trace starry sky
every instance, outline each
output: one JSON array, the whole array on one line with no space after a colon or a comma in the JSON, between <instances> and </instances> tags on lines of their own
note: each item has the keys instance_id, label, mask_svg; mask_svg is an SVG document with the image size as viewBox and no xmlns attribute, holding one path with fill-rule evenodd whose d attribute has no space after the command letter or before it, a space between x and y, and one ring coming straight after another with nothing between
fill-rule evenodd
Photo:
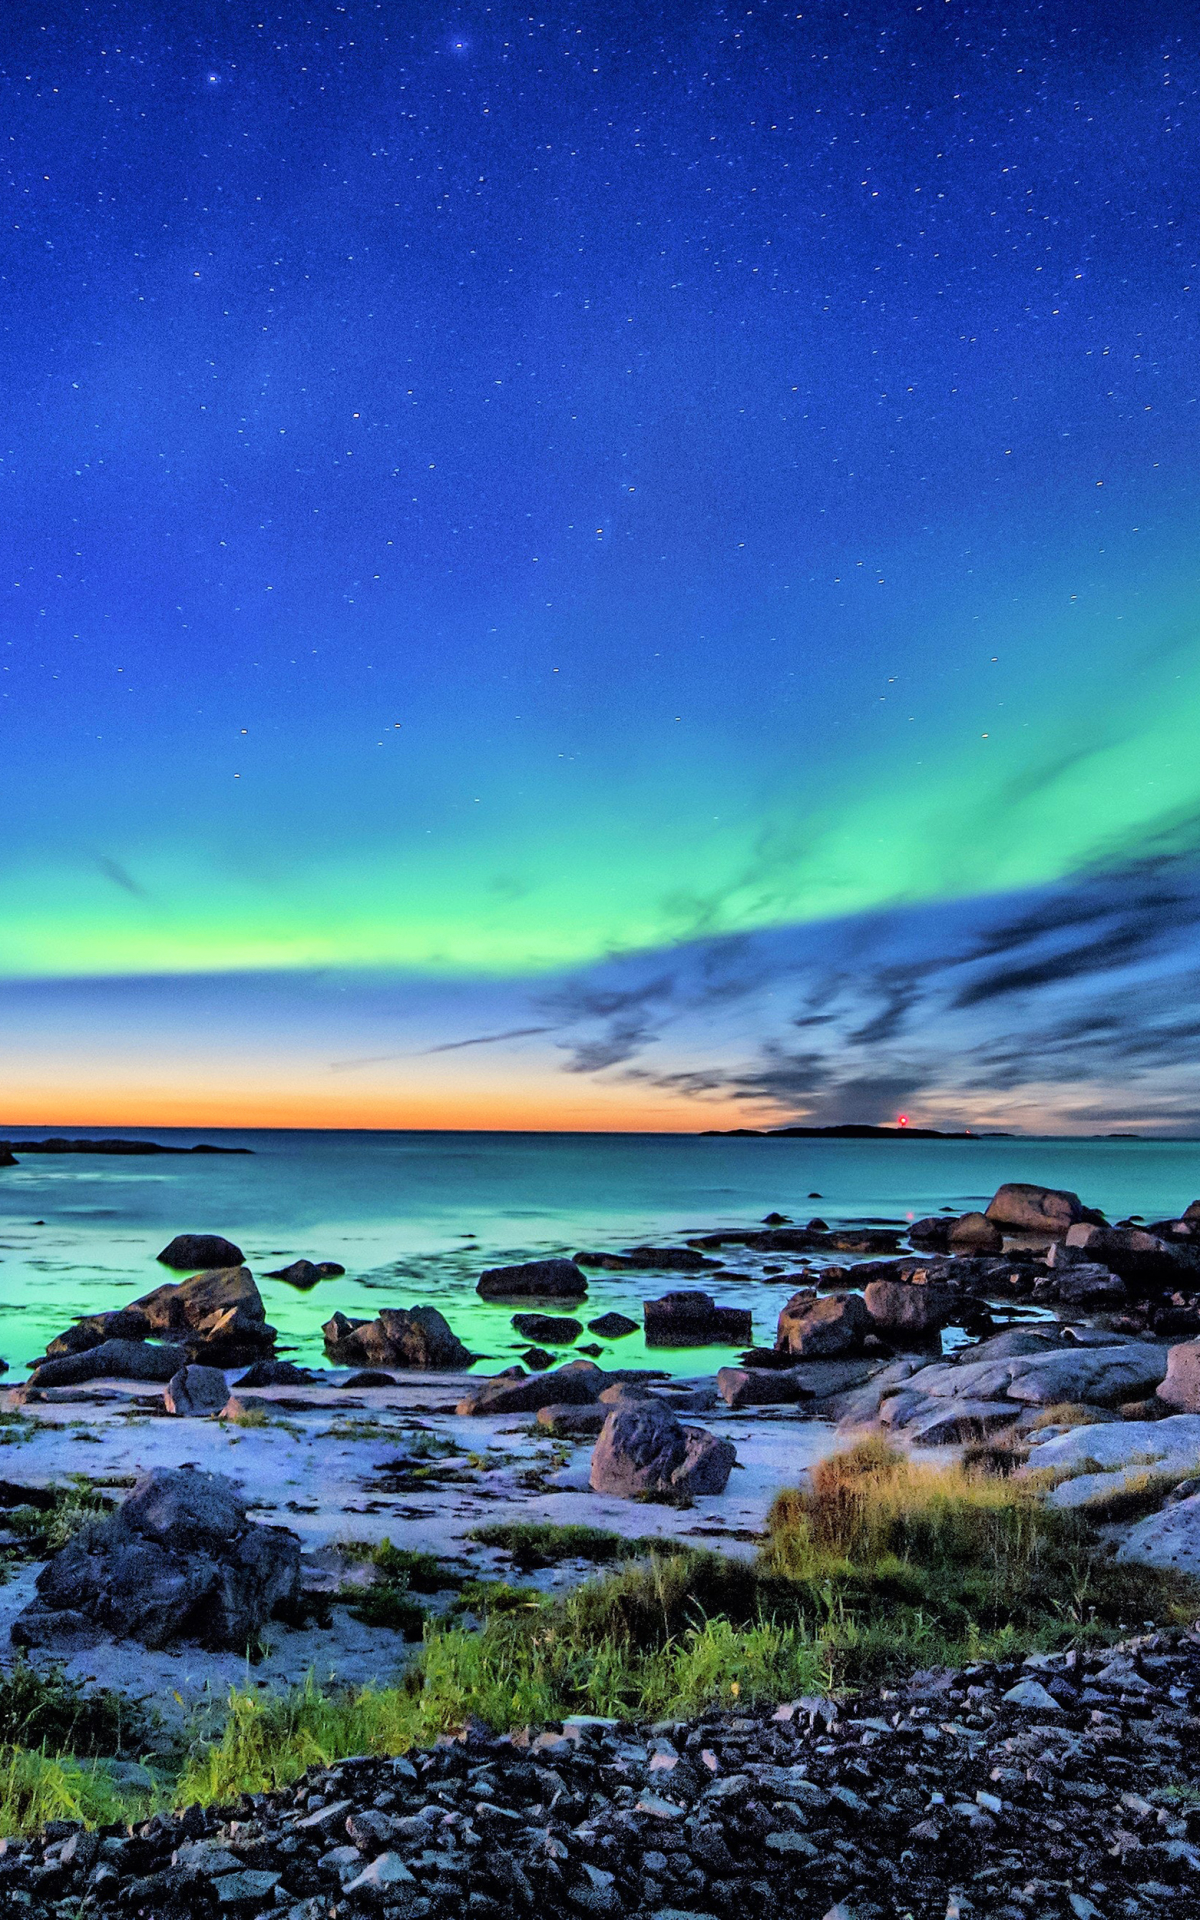
<instances>
[{"instance_id":1,"label":"starry sky","mask_svg":"<svg viewBox=\"0 0 1200 1920\"><path fill-rule=\"evenodd\" d=\"M14 0L0 21L0 336L5 404L0 436L0 1068L11 1122L671 1128L861 1119L1070 1131L1200 1131L1200 837L1198 85L1191 6L959 0L527 7L329 0L255 8L245 0Z\"/></svg>"}]
</instances>

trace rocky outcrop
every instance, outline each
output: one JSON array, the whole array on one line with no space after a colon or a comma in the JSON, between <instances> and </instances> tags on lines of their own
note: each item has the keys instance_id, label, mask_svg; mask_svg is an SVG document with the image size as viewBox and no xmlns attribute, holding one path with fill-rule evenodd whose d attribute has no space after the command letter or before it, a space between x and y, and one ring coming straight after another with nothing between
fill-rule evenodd
<instances>
[{"instance_id":1,"label":"rocky outcrop","mask_svg":"<svg viewBox=\"0 0 1200 1920\"><path fill-rule=\"evenodd\" d=\"M947 1243L948 1251L983 1254L1000 1254L1003 1243L1003 1234L998 1224L977 1210L951 1220Z\"/></svg>"},{"instance_id":2,"label":"rocky outcrop","mask_svg":"<svg viewBox=\"0 0 1200 1920\"><path fill-rule=\"evenodd\" d=\"M580 1251L575 1257L577 1264L609 1271L668 1271L691 1272L719 1266L718 1262L689 1247L657 1247L642 1245L617 1253Z\"/></svg>"},{"instance_id":3,"label":"rocky outcrop","mask_svg":"<svg viewBox=\"0 0 1200 1920\"><path fill-rule=\"evenodd\" d=\"M548 1372L527 1376L519 1366L479 1381L456 1407L459 1415L480 1415L538 1411L544 1406L593 1404L611 1378L591 1361L578 1360Z\"/></svg>"},{"instance_id":4,"label":"rocky outcrop","mask_svg":"<svg viewBox=\"0 0 1200 1920\"><path fill-rule=\"evenodd\" d=\"M155 1649L183 1639L243 1652L274 1611L299 1597L300 1543L289 1531L250 1524L244 1500L225 1477L186 1469L158 1468L140 1477L117 1514L88 1524L49 1562L37 1579L37 1597L18 1617L11 1632L16 1645L46 1647L92 1644L103 1635L134 1638Z\"/></svg>"},{"instance_id":5,"label":"rocky outcrop","mask_svg":"<svg viewBox=\"0 0 1200 1920\"><path fill-rule=\"evenodd\" d=\"M1186 1276L1195 1285L1200 1279L1200 1252L1186 1242L1168 1241L1136 1227L1110 1227L1084 1222L1071 1226L1065 1237L1065 1251L1083 1261L1099 1263L1117 1275L1136 1291L1150 1291L1175 1285Z\"/></svg>"},{"instance_id":6,"label":"rocky outcrop","mask_svg":"<svg viewBox=\"0 0 1200 1920\"><path fill-rule=\"evenodd\" d=\"M277 1360L258 1361L241 1375L237 1383L238 1388L297 1387L312 1386L321 1383L322 1375L314 1370L291 1363Z\"/></svg>"},{"instance_id":7,"label":"rocky outcrop","mask_svg":"<svg viewBox=\"0 0 1200 1920\"><path fill-rule=\"evenodd\" d=\"M734 1444L699 1427L684 1425L666 1406L650 1401L616 1408L606 1419L593 1452L589 1480L594 1492L628 1498L656 1494L686 1497L723 1493L736 1460Z\"/></svg>"},{"instance_id":8,"label":"rocky outcrop","mask_svg":"<svg viewBox=\"0 0 1200 1920\"><path fill-rule=\"evenodd\" d=\"M1032 1418L1039 1408L1063 1404L1084 1404L1105 1408L1131 1402L1151 1393L1167 1373L1167 1348L1144 1342L1096 1345L1042 1338L1030 1330L1017 1330L917 1371L881 1400L877 1420L886 1431L901 1432L917 1444L942 1444L955 1413L948 1413L947 1402L954 1402L956 1413L968 1409L966 1438L991 1426ZM1114 1336L1097 1332L1098 1340L1113 1342Z\"/></svg>"},{"instance_id":9,"label":"rocky outcrop","mask_svg":"<svg viewBox=\"0 0 1200 1920\"><path fill-rule=\"evenodd\" d=\"M1116 1311L1126 1304L1128 1297L1125 1283L1104 1265L1083 1259L1062 1260L1064 1245L1057 1243L1051 1250L1050 1269L1046 1277L1035 1282L1034 1296L1039 1302L1046 1301L1076 1311Z\"/></svg>"},{"instance_id":10,"label":"rocky outcrop","mask_svg":"<svg viewBox=\"0 0 1200 1920\"><path fill-rule=\"evenodd\" d=\"M168 1383L164 1397L164 1403L167 1414L183 1416L215 1417L225 1405L229 1397L228 1385L223 1370L201 1365L191 1365L180 1370Z\"/></svg>"},{"instance_id":11,"label":"rocky outcrop","mask_svg":"<svg viewBox=\"0 0 1200 1920\"><path fill-rule=\"evenodd\" d=\"M182 1234L177 1236L156 1256L159 1262L178 1271L191 1271L237 1267L243 1263L244 1255L238 1246L222 1236L213 1234Z\"/></svg>"},{"instance_id":12,"label":"rocky outcrop","mask_svg":"<svg viewBox=\"0 0 1200 1920\"><path fill-rule=\"evenodd\" d=\"M587 1297L588 1287L586 1277L574 1261L566 1258L549 1258L485 1270L478 1281L476 1291L484 1299L539 1299L579 1301Z\"/></svg>"},{"instance_id":13,"label":"rocky outcrop","mask_svg":"<svg viewBox=\"0 0 1200 1920\"><path fill-rule=\"evenodd\" d=\"M518 1313L512 1317L511 1324L522 1337L531 1341L553 1344L570 1344L577 1339L583 1330L582 1323L576 1318L539 1313Z\"/></svg>"},{"instance_id":14,"label":"rocky outcrop","mask_svg":"<svg viewBox=\"0 0 1200 1920\"><path fill-rule=\"evenodd\" d=\"M201 1272L180 1283L165 1283L132 1303L133 1308L144 1315L155 1333L169 1336L186 1345L193 1359L228 1367L248 1364L270 1353L276 1340L276 1329L266 1324L264 1305L248 1267L230 1266Z\"/></svg>"},{"instance_id":15,"label":"rocky outcrop","mask_svg":"<svg viewBox=\"0 0 1200 1920\"><path fill-rule=\"evenodd\" d=\"M125 1340L108 1340L78 1353L62 1355L42 1361L30 1372L29 1385L34 1388L66 1387L106 1378L165 1384L188 1363L189 1351L181 1345Z\"/></svg>"},{"instance_id":16,"label":"rocky outcrop","mask_svg":"<svg viewBox=\"0 0 1200 1920\"><path fill-rule=\"evenodd\" d=\"M1006 1183L999 1188L986 1208L986 1218L1005 1231L1062 1238L1071 1226L1090 1217L1076 1193L1070 1191L1050 1189L1027 1183Z\"/></svg>"},{"instance_id":17,"label":"rocky outcrop","mask_svg":"<svg viewBox=\"0 0 1200 1920\"><path fill-rule=\"evenodd\" d=\"M1116 1558L1121 1562L1142 1564L1173 1571L1196 1579L1200 1578L1200 1491L1195 1491L1193 1482L1193 1491L1185 1498L1168 1501L1161 1511L1150 1515L1132 1527L1117 1550Z\"/></svg>"},{"instance_id":18,"label":"rocky outcrop","mask_svg":"<svg viewBox=\"0 0 1200 1920\"><path fill-rule=\"evenodd\" d=\"M644 1325L647 1346L746 1345L752 1340L752 1314L749 1309L720 1305L707 1293L697 1290L671 1292L644 1305Z\"/></svg>"},{"instance_id":19,"label":"rocky outcrop","mask_svg":"<svg viewBox=\"0 0 1200 1920\"><path fill-rule=\"evenodd\" d=\"M842 1293L821 1297L814 1290L805 1289L793 1294L780 1313L776 1341L776 1350L807 1358L833 1357L858 1351L866 1335L873 1330L873 1323L863 1298L855 1293Z\"/></svg>"},{"instance_id":20,"label":"rocky outcrop","mask_svg":"<svg viewBox=\"0 0 1200 1920\"><path fill-rule=\"evenodd\" d=\"M325 1349L331 1360L338 1366L395 1367L414 1370L458 1371L470 1364L473 1357L451 1329L444 1316L434 1307L419 1306L407 1309L383 1309L375 1320L353 1319L337 1311L323 1327Z\"/></svg>"},{"instance_id":21,"label":"rocky outcrop","mask_svg":"<svg viewBox=\"0 0 1200 1920\"><path fill-rule=\"evenodd\" d=\"M877 1280L869 1283L864 1292L864 1304L875 1329L893 1346L928 1345L955 1317L961 1298L954 1289L936 1284L901 1283Z\"/></svg>"},{"instance_id":22,"label":"rocky outcrop","mask_svg":"<svg viewBox=\"0 0 1200 1920\"><path fill-rule=\"evenodd\" d=\"M149 1318L138 1309L127 1308L84 1316L49 1342L46 1351L49 1358L86 1351L110 1340L142 1341L148 1338L152 1330Z\"/></svg>"},{"instance_id":23,"label":"rocky outcrop","mask_svg":"<svg viewBox=\"0 0 1200 1920\"><path fill-rule=\"evenodd\" d=\"M339 1263L329 1261L314 1263L301 1257L282 1269L268 1271L266 1277L283 1281L298 1290L309 1291L323 1280L344 1275L346 1269Z\"/></svg>"},{"instance_id":24,"label":"rocky outcrop","mask_svg":"<svg viewBox=\"0 0 1200 1920\"><path fill-rule=\"evenodd\" d=\"M803 1404L814 1414L822 1413L828 1402L862 1386L880 1366L880 1362L865 1358L802 1360L790 1367L726 1367L718 1371L716 1382L719 1396L734 1410L750 1406L778 1404Z\"/></svg>"}]
</instances>

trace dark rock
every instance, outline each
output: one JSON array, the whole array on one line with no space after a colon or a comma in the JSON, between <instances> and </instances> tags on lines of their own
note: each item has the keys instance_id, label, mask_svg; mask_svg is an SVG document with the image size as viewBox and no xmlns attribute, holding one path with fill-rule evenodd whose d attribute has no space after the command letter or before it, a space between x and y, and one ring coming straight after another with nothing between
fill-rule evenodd
<instances>
[{"instance_id":1,"label":"dark rock","mask_svg":"<svg viewBox=\"0 0 1200 1920\"><path fill-rule=\"evenodd\" d=\"M1006 1183L999 1188L986 1209L986 1218L1005 1230L1062 1238L1071 1226L1090 1217L1076 1193L1065 1190L1046 1189L1027 1183Z\"/></svg>"},{"instance_id":2,"label":"dark rock","mask_svg":"<svg viewBox=\"0 0 1200 1920\"><path fill-rule=\"evenodd\" d=\"M589 1361L575 1360L548 1373L528 1377L518 1367L474 1384L471 1391L458 1404L456 1411L461 1415L484 1415L539 1411L543 1406L592 1404L596 1402L608 1379L601 1369Z\"/></svg>"},{"instance_id":3,"label":"dark rock","mask_svg":"<svg viewBox=\"0 0 1200 1920\"><path fill-rule=\"evenodd\" d=\"M17 1158L13 1153L11 1147L7 1142L0 1142L0 1167L13 1166L20 1164Z\"/></svg>"},{"instance_id":4,"label":"dark rock","mask_svg":"<svg viewBox=\"0 0 1200 1920\"><path fill-rule=\"evenodd\" d=\"M53 1357L86 1351L112 1339L145 1340L151 1334L151 1325L146 1315L136 1309L127 1308L85 1316L52 1340L47 1347L47 1357Z\"/></svg>"},{"instance_id":5,"label":"dark rock","mask_svg":"<svg viewBox=\"0 0 1200 1920\"><path fill-rule=\"evenodd\" d=\"M1177 1285L1182 1277L1200 1281L1200 1251L1186 1242L1168 1242L1138 1228L1117 1228L1081 1223L1071 1227L1064 1238L1066 1255L1082 1261L1101 1264L1116 1274L1136 1291L1149 1291Z\"/></svg>"},{"instance_id":6,"label":"dark rock","mask_svg":"<svg viewBox=\"0 0 1200 1920\"><path fill-rule=\"evenodd\" d=\"M555 1357L549 1350L535 1346L531 1346L521 1350L520 1357L525 1366L532 1371L538 1372L543 1371L553 1366Z\"/></svg>"},{"instance_id":7,"label":"dark rock","mask_svg":"<svg viewBox=\"0 0 1200 1920\"><path fill-rule=\"evenodd\" d=\"M607 1339L620 1338L637 1331L639 1322L615 1311L607 1313L588 1323L588 1331Z\"/></svg>"},{"instance_id":8,"label":"dark rock","mask_svg":"<svg viewBox=\"0 0 1200 1920\"><path fill-rule=\"evenodd\" d=\"M215 1417L224 1407L229 1398L228 1385L223 1370L199 1365L190 1365L180 1370L168 1382L164 1402L167 1413L182 1416Z\"/></svg>"},{"instance_id":9,"label":"dark rock","mask_svg":"<svg viewBox=\"0 0 1200 1920\"><path fill-rule=\"evenodd\" d=\"M959 1297L953 1289L935 1284L908 1284L877 1280L869 1283L864 1291L864 1303L874 1325L896 1346L929 1344L955 1318Z\"/></svg>"},{"instance_id":10,"label":"dark rock","mask_svg":"<svg viewBox=\"0 0 1200 1920\"><path fill-rule=\"evenodd\" d=\"M741 1345L753 1339L751 1310L743 1308L717 1305L711 1296L701 1291L677 1291L644 1304L644 1323L647 1346L688 1346L712 1344Z\"/></svg>"},{"instance_id":11,"label":"dark rock","mask_svg":"<svg viewBox=\"0 0 1200 1920\"><path fill-rule=\"evenodd\" d=\"M341 1264L334 1262L314 1263L301 1257L283 1269L269 1271L265 1277L281 1280L299 1290L305 1291L310 1290L323 1280L344 1275L346 1269Z\"/></svg>"},{"instance_id":12,"label":"dark rock","mask_svg":"<svg viewBox=\"0 0 1200 1920\"><path fill-rule=\"evenodd\" d=\"M760 1368L746 1365L718 1370L716 1385L721 1398L733 1409L757 1405L808 1403L822 1403L836 1396L843 1396L860 1386L879 1370L879 1362L865 1358L804 1360L794 1361L785 1367Z\"/></svg>"},{"instance_id":13,"label":"dark rock","mask_svg":"<svg viewBox=\"0 0 1200 1920\"><path fill-rule=\"evenodd\" d=\"M789 1218L778 1212L772 1212L763 1218L763 1224L769 1226L777 1226L790 1224Z\"/></svg>"},{"instance_id":14,"label":"dark rock","mask_svg":"<svg viewBox=\"0 0 1200 1920\"><path fill-rule=\"evenodd\" d=\"M476 1292L485 1299L561 1299L575 1301L587 1298L587 1279L575 1261L564 1258L550 1258L484 1270L477 1284Z\"/></svg>"},{"instance_id":15,"label":"dark rock","mask_svg":"<svg viewBox=\"0 0 1200 1920\"><path fill-rule=\"evenodd\" d=\"M659 1493L686 1497L723 1492L737 1456L733 1444L701 1428L683 1425L669 1409L654 1401L617 1408L608 1416L593 1451L589 1482L595 1492L625 1497Z\"/></svg>"},{"instance_id":16,"label":"dark rock","mask_svg":"<svg viewBox=\"0 0 1200 1920\"><path fill-rule=\"evenodd\" d=\"M599 1434L611 1410L606 1406L594 1405L574 1405L561 1403L540 1407L537 1413L537 1423L556 1437L593 1437Z\"/></svg>"},{"instance_id":17,"label":"dark rock","mask_svg":"<svg viewBox=\"0 0 1200 1920\"><path fill-rule=\"evenodd\" d=\"M511 1323L517 1332L527 1339L536 1342L548 1342L552 1344L571 1344L583 1331L582 1323L574 1318L533 1312L513 1315Z\"/></svg>"},{"instance_id":18,"label":"dark rock","mask_svg":"<svg viewBox=\"0 0 1200 1920\"><path fill-rule=\"evenodd\" d=\"M394 1386L396 1382L393 1375L383 1371L372 1369L366 1369L354 1373L338 1384L343 1388L377 1388Z\"/></svg>"},{"instance_id":19,"label":"dark rock","mask_svg":"<svg viewBox=\"0 0 1200 1920\"><path fill-rule=\"evenodd\" d=\"M439 1310L426 1305L405 1309L383 1309L374 1321L354 1320L337 1311L323 1327L326 1352L336 1365L396 1367L413 1370L458 1371L470 1364L472 1357Z\"/></svg>"},{"instance_id":20,"label":"dark rock","mask_svg":"<svg viewBox=\"0 0 1200 1920\"><path fill-rule=\"evenodd\" d=\"M241 1249L222 1236L210 1234L182 1234L176 1236L157 1257L159 1262L178 1271L239 1267L245 1259Z\"/></svg>"},{"instance_id":21,"label":"dark rock","mask_svg":"<svg viewBox=\"0 0 1200 1920\"><path fill-rule=\"evenodd\" d=\"M275 1329L265 1323L265 1308L249 1269L242 1265L203 1271L180 1283L165 1283L131 1304L148 1318L152 1331L182 1340L196 1360L223 1366L247 1365L270 1352L276 1339Z\"/></svg>"},{"instance_id":22,"label":"dark rock","mask_svg":"<svg viewBox=\"0 0 1200 1920\"><path fill-rule=\"evenodd\" d=\"M859 1348L865 1335L873 1329L872 1319L862 1298L854 1292L821 1298L810 1290L802 1290L792 1296L779 1315L776 1349L807 1358L829 1357L852 1352Z\"/></svg>"},{"instance_id":23,"label":"dark rock","mask_svg":"<svg viewBox=\"0 0 1200 1920\"><path fill-rule=\"evenodd\" d=\"M79 1353L62 1355L42 1362L29 1374L29 1385L36 1388L72 1386L103 1378L111 1378L165 1384L187 1364L189 1355L184 1346L125 1340L109 1340Z\"/></svg>"},{"instance_id":24,"label":"dark rock","mask_svg":"<svg viewBox=\"0 0 1200 1920\"><path fill-rule=\"evenodd\" d=\"M1045 1299L1074 1310L1094 1310L1120 1308L1128 1299L1126 1284L1105 1266L1092 1262L1081 1261L1076 1264L1054 1266L1046 1279L1035 1283L1034 1294L1039 1301ZM1055 1245L1054 1252L1061 1252L1061 1245Z\"/></svg>"},{"instance_id":25,"label":"dark rock","mask_svg":"<svg viewBox=\"0 0 1200 1920\"><path fill-rule=\"evenodd\" d=\"M157 1468L141 1477L116 1515L86 1524L38 1575L37 1596L15 1621L11 1634L17 1646L51 1646L87 1633L132 1637L154 1648L185 1638L213 1648L243 1650L277 1607L294 1603L299 1593L300 1551L297 1537L283 1529L251 1525L244 1501L226 1477L190 1470Z\"/></svg>"},{"instance_id":26,"label":"dark rock","mask_svg":"<svg viewBox=\"0 0 1200 1920\"><path fill-rule=\"evenodd\" d=\"M267 1360L257 1362L241 1375L236 1384L239 1389L296 1386L309 1386L320 1383L322 1376L314 1370L279 1360Z\"/></svg>"},{"instance_id":27,"label":"dark rock","mask_svg":"<svg viewBox=\"0 0 1200 1920\"><path fill-rule=\"evenodd\" d=\"M980 1212L971 1212L951 1221L947 1244L950 1251L985 1254L1000 1254L1003 1243L1003 1234L996 1222Z\"/></svg>"},{"instance_id":28,"label":"dark rock","mask_svg":"<svg viewBox=\"0 0 1200 1920\"><path fill-rule=\"evenodd\" d=\"M909 1228L908 1237L914 1247L942 1253L948 1252L951 1220L934 1216L916 1219Z\"/></svg>"}]
</instances>

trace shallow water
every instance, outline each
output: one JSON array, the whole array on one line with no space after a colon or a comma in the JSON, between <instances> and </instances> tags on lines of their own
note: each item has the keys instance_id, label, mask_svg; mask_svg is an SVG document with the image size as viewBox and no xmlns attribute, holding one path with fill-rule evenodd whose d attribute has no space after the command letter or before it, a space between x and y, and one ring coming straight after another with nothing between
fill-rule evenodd
<instances>
[{"instance_id":1,"label":"shallow water","mask_svg":"<svg viewBox=\"0 0 1200 1920\"><path fill-rule=\"evenodd\" d=\"M1026 1139L857 1141L640 1135L127 1130L124 1137L251 1147L252 1157L124 1158L30 1156L17 1167L0 1169L0 1351L16 1371L76 1314L121 1305L169 1276L154 1260L164 1243L179 1231L220 1231L242 1246L259 1282L281 1349L310 1364L323 1361L320 1325L335 1310L370 1316L386 1305L436 1304L487 1369L511 1362L523 1343L509 1324L514 1307L481 1303L473 1290L481 1268L504 1261L586 1248L611 1249L723 1226L753 1224L775 1209L795 1219L904 1221L939 1209L981 1206L1003 1180L1029 1180L1072 1189L1110 1216L1170 1217L1200 1194L1200 1142ZM790 1280L758 1278L760 1261L729 1248L728 1265L755 1278L594 1273L580 1320L615 1309L640 1319L641 1302L674 1286L702 1286L733 1303L754 1305L756 1339L769 1344ZM733 1356L723 1348L646 1352L640 1333L605 1345L603 1364L657 1364L677 1374L708 1373ZM299 1256L343 1262L348 1274L304 1294L261 1276ZM15 1145L52 1128L4 1130Z\"/></svg>"}]
</instances>

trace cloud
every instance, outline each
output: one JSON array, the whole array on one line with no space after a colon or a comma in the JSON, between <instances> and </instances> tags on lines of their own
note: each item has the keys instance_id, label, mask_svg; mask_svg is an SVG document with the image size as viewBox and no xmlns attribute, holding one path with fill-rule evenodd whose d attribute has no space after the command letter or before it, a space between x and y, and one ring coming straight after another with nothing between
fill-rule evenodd
<instances>
[{"instance_id":1,"label":"cloud","mask_svg":"<svg viewBox=\"0 0 1200 1920\"><path fill-rule=\"evenodd\" d=\"M92 857L97 870L114 885L123 891L137 898L148 901L153 897L128 871L122 864L110 856L97 852Z\"/></svg>"}]
</instances>

